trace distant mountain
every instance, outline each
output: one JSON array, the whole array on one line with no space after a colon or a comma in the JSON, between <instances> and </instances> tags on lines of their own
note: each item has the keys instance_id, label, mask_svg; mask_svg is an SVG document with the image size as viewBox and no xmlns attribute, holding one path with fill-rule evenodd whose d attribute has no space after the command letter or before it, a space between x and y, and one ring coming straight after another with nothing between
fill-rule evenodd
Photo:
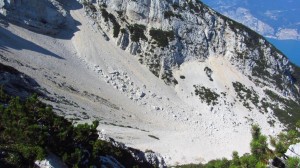
<instances>
[{"instance_id":1,"label":"distant mountain","mask_svg":"<svg viewBox=\"0 0 300 168\"><path fill-rule=\"evenodd\" d=\"M296 0L275 0L266 0L262 1L258 0L212 0L201 0L205 3L211 7L224 15L233 19L245 25L254 30L265 37L285 54L289 57L292 62L300 66L300 14L300 1Z\"/></svg>"},{"instance_id":2,"label":"distant mountain","mask_svg":"<svg viewBox=\"0 0 300 168\"><path fill-rule=\"evenodd\" d=\"M294 0L275 0L266 0L262 1L256 0L217 0L213 1L209 0L202 0L207 4L216 10L225 15L251 28L261 34L267 37L279 39L284 40L291 39L296 40L300 40L300 1Z\"/></svg>"}]
</instances>

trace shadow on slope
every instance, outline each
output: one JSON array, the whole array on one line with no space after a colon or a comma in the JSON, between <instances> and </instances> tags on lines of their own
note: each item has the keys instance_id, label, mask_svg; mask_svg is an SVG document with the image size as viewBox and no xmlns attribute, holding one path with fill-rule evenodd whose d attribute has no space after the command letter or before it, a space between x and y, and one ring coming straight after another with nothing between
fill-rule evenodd
<instances>
[{"instance_id":1,"label":"shadow on slope","mask_svg":"<svg viewBox=\"0 0 300 168\"><path fill-rule=\"evenodd\" d=\"M25 99L29 96L30 96L34 93L36 93L41 96L45 96L40 90L39 92L40 85L34 80L28 76L24 74L9 66L3 65L5 64L0 63L0 85L4 92L8 93L8 94L13 96L17 96L24 100Z\"/></svg>"},{"instance_id":2,"label":"shadow on slope","mask_svg":"<svg viewBox=\"0 0 300 168\"><path fill-rule=\"evenodd\" d=\"M46 0L43 0L36 2L41 5L32 4L32 5L18 1L19 2L13 2L11 6L7 5L4 8L8 10L6 16L0 14L0 27L5 21L4 25L7 26L10 24L14 24L29 30L36 33L46 35L54 38L63 39L70 39L75 35L73 34L79 30L77 27L81 24L71 16L70 13L71 10L77 10L83 7L80 3L75 0L67 0L69 1L61 0L57 0L62 8L67 12L63 15L64 12L57 12L61 10L61 9Z\"/></svg>"},{"instance_id":3,"label":"shadow on slope","mask_svg":"<svg viewBox=\"0 0 300 168\"><path fill-rule=\"evenodd\" d=\"M29 40L23 38L4 28L8 27L10 24L14 24L31 31L36 33L41 34L55 38L60 39L67 39L65 40L71 39L74 35L74 33L78 31L78 26L81 24L73 18L70 14L70 10L77 10L83 7L81 4L75 0L63 1L59 2L67 12L63 23L59 27L52 29L50 33L46 24L51 24L40 18L38 20L43 26L43 20L45 23L45 30L43 30L43 27L35 27L29 24L25 24L26 20L16 20L14 16L10 16L15 13L10 13L6 16L0 15L0 51L10 51L7 49L12 48L18 50L22 50L24 49L34 51L40 53L60 59L64 59L62 57L52 52ZM51 8L56 8L52 4ZM63 17L62 15L57 17ZM31 19L30 17L25 19ZM32 9L34 11L36 9Z\"/></svg>"},{"instance_id":4,"label":"shadow on slope","mask_svg":"<svg viewBox=\"0 0 300 168\"><path fill-rule=\"evenodd\" d=\"M16 35L11 32L7 30L2 27L0 27L0 50L8 51L9 48L12 48L18 50L24 50L24 49L33 51L47 55L51 56L56 58L63 59L63 58L56 54L36 44L21 37Z\"/></svg>"}]
</instances>

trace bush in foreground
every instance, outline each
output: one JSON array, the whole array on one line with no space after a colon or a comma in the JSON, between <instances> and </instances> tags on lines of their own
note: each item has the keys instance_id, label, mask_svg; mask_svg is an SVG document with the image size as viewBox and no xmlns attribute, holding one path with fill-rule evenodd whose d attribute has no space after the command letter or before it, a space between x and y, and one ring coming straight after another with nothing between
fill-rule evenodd
<instances>
[{"instance_id":1,"label":"bush in foreground","mask_svg":"<svg viewBox=\"0 0 300 168\"><path fill-rule=\"evenodd\" d=\"M87 124L79 124L75 126L70 122L62 117L58 116L54 114L51 107L46 105L38 100L36 95L29 97L26 101L22 102L18 97L9 97L0 90L0 167L34 167L34 161L44 159L47 153L51 152L57 156L69 167L80 167L101 166L100 156L111 156L115 158L126 167L131 167L135 166L142 167L151 167L151 165L143 163L136 162L129 152L123 149L115 147L110 143L98 139L97 127L99 123L98 121L94 121L91 125Z\"/></svg>"}]
</instances>

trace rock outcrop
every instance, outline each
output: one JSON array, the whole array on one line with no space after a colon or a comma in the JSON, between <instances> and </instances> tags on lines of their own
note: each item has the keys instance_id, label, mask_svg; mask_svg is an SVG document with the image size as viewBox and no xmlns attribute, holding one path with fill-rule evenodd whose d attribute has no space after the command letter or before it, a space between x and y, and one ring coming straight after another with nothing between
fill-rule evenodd
<instances>
[{"instance_id":1,"label":"rock outcrop","mask_svg":"<svg viewBox=\"0 0 300 168\"><path fill-rule=\"evenodd\" d=\"M285 154L286 156L291 157L296 157L300 158L300 143L296 143L298 144L290 145L286 153Z\"/></svg>"},{"instance_id":2,"label":"rock outcrop","mask_svg":"<svg viewBox=\"0 0 300 168\"><path fill-rule=\"evenodd\" d=\"M132 148L128 147L124 144L116 141L112 138L107 137L106 135L101 132L99 132L99 138L113 144L114 146L125 150L129 152L135 159L141 163L145 163L145 165L149 164L155 167L162 168L168 167L167 166L162 156L161 155L150 150L151 151L147 151L143 152L139 150ZM118 163L113 160L115 159L107 157L109 158L102 158L107 161L107 164L113 167L115 167L112 165L118 165ZM108 163L111 162L111 164ZM123 166L118 166L121 167Z\"/></svg>"}]
</instances>

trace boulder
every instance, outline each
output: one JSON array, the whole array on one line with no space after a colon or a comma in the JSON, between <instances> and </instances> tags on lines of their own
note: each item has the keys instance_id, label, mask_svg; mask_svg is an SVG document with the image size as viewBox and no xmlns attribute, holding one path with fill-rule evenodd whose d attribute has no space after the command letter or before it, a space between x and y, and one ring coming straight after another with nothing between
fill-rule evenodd
<instances>
[{"instance_id":1,"label":"boulder","mask_svg":"<svg viewBox=\"0 0 300 168\"><path fill-rule=\"evenodd\" d=\"M286 156L291 157L296 157L300 158L300 143L296 143L298 144L290 145L286 153L285 154Z\"/></svg>"}]
</instances>

